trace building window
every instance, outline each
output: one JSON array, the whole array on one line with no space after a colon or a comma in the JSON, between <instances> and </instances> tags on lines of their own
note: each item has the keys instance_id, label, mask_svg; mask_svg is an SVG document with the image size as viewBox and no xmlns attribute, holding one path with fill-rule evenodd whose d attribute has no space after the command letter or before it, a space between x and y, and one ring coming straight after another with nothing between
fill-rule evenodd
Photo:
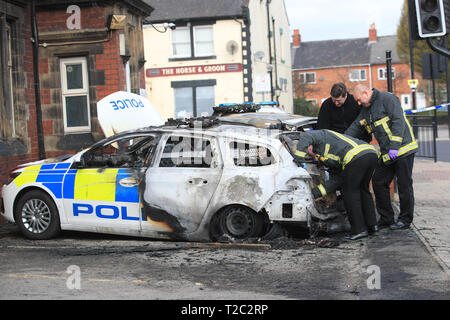
<instances>
[{"instance_id":1,"label":"building window","mask_svg":"<svg viewBox=\"0 0 450 320\"><path fill-rule=\"evenodd\" d=\"M299 76L300 83L305 84L315 84L316 82L316 73L314 72L308 72L306 73L300 73Z\"/></svg>"},{"instance_id":2,"label":"building window","mask_svg":"<svg viewBox=\"0 0 450 320\"><path fill-rule=\"evenodd\" d=\"M215 94L214 85L216 84L216 80L200 80L196 81L182 81L172 82L172 86L174 89L175 111L175 118L184 118L206 116L212 115L215 104Z\"/></svg>"},{"instance_id":3,"label":"building window","mask_svg":"<svg viewBox=\"0 0 450 320\"><path fill-rule=\"evenodd\" d=\"M172 36L171 40L172 46L172 58L187 58L206 57L213 56L214 52L213 27L209 25L205 26L197 26L179 27L171 32Z\"/></svg>"},{"instance_id":4,"label":"building window","mask_svg":"<svg viewBox=\"0 0 450 320\"><path fill-rule=\"evenodd\" d=\"M411 95L409 94L402 94L401 97L401 104L403 108L403 109L407 110L412 108L411 99Z\"/></svg>"},{"instance_id":5,"label":"building window","mask_svg":"<svg viewBox=\"0 0 450 320\"><path fill-rule=\"evenodd\" d=\"M0 81L0 118L3 119L0 127L2 127L1 134L2 137L16 137L14 104L14 90L15 86L14 81L13 72L15 68L13 56L13 28L12 24L4 20L0 20L0 30L4 30L0 33L0 37L5 40L5 46L0 46L1 50L0 55L0 61L4 62L3 69L1 66L2 74Z\"/></svg>"},{"instance_id":6,"label":"building window","mask_svg":"<svg viewBox=\"0 0 450 320\"><path fill-rule=\"evenodd\" d=\"M387 68L378 68L378 80L387 80ZM395 68L393 67L391 68L392 72L392 79L395 79Z\"/></svg>"},{"instance_id":7,"label":"building window","mask_svg":"<svg viewBox=\"0 0 450 320\"><path fill-rule=\"evenodd\" d=\"M366 75L366 70L364 69L359 69L355 70L351 70L349 73L349 80L352 81L363 81L367 80Z\"/></svg>"},{"instance_id":8,"label":"building window","mask_svg":"<svg viewBox=\"0 0 450 320\"><path fill-rule=\"evenodd\" d=\"M190 32L189 28L176 28L178 29L172 31L172 56L175 57L187 57L191 56L191 51Z\"/></svg>"},{"instance_id":9,"label":"building window","mask_svg":"<svg viewBox=\"0 0 450 320\"><path fill-rule=\"evenodd\" d=\"M281 63L285 63L286 61L286 44L285 37L286 37L284 33L282 28L280 28L280 47L281 59Z\"/></svg>"},{"instance_id":10,"label":"building window","mask_svg":"<svg viewBox=\"0 0 450 320\"><path fill-rule=\"evenodd\" d=\"M288 79L284 78L281 78L279 79L280 83L280 88L283 92L287 92L288 90Z\"/></svg>"},{"instance_id":11,"label":"building window","mask_svg":"<svg viewBox=\"0 0 450 320\"><path fill-rule=\"evenodd\" d=\"M193 28L194 34L194 54L196 57L201 56L209 56L214 54L213 39L213 30L212 26L197 26Z\"/></svg>"},{"instance_id":12,"label":"building window","mask_svg":"<svg viewBox=\"0 0 450 320\"><path fill-rule=\"evenodd\" d=\"M66 58L60 60L62 95L64 122L64 128L65 132L90 132L91 128L89 98L89 89L87 65L86 57L78 57L76 58Z\"/></svg>"}]
</instances>

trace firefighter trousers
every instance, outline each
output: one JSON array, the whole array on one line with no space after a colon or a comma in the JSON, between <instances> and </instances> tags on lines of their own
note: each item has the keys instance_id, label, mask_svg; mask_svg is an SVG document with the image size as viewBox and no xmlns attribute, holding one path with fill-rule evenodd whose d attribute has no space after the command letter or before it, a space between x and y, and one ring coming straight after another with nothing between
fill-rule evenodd
<instances>
[{"instance_id":1,"label":"firefighter trousers","mask_svg":"<svg viewBox=\"0 0 450 320\"><path fill-rule=\"evenodd\" d=\"M391 182L396 175L397 179L398 191L400 206L400 211L398 220L408 225L413 222L414 204L414 193L413 188L412 173L414 161L414 153L405 157L400 158L389 166L385 166L383 163L379 163L376 167L372 182L376 201L376 207L380 217L379 225L389 225L395 222L394 219L394 213L391 202L390 187Z\"/></svg>"},{"instance_id":2,"label":"firefighter trousers","mask_svg":"<svg viewBox=\"0 0 450 320\"><path fill-rule=\"evenodd\" d=\"M351 231L353 234L357 234L367 230L367 229L376 225L376 217L375 208L372 196L369 189L369 185L375 168L377 164L377 155L374 153L368 153L352 161L344 170L342 174L342 190L345 207L346 207L349 221L351 226Z\"/></svg>"}]
</instances>

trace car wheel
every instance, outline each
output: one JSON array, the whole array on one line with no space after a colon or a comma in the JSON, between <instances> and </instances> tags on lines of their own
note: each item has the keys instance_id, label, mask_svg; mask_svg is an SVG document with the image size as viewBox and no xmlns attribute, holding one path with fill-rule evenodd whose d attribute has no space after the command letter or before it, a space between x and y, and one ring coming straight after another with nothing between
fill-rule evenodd
<instances>
[{"instance_id":1,"label":"car wheel","mask_svg":"<svg viewBox=\"0 0 450 320\"><path fill-rule=\"evenodd\" d=\"M248 208L241 206L231 206L226 208L220 212L218 218L218 222L219 228L222 234L227 235L233 238L242 239L257 237L261 235L263 229L264 223L263 217L252 210Z\"/></svg>"},{"instance_id":2,"label":"car wheel","mask_svg":"<svg viewBox=\"0 0 450 320\"><path fill-rule=\"evenodd\" d=\"M24 236L30 239L37 240L49 239L57 235L60 231L60 223L59 214L56 206L51 197L44 192L38 190L34 190L24 194L18 201L14 213L15 220Z\"/></svg>"}]
</instances>

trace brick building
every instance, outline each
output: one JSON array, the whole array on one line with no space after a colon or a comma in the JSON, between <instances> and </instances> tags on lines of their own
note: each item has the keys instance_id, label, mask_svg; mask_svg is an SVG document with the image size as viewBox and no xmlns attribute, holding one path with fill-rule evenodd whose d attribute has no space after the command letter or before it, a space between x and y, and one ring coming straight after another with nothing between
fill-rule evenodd
<instances>
[{"instance_id":1,"label":"brick building","mask_svg":"<svg viewBox=\"0 0 450 320\"><path fill-rule=\"evenodd\" d=\"M397 36L378 36L373 23L369 30L369 37L365 38L302 42L299 30L294 30L292 46L294 97L303 97L319 105L330 96L330 90L333 84L337 82L345 83L350 92L358 84L364 84L371 88L376 88L383 91L387 91L386 51L391 50L393 78L392 85L393 93L397 95L405 109L412 108L411 90L407 83L410 78L410 71L409 64L402 62L398 56L396 48ZM417 97L417 104L418 108L425 106L425 94L418 92Z\"/></svg>"},{"instance_id":2,"label":"brick building","mask_svg":"<svg viewBox=\"0 0 450 320\"><path fill-rule=\"evenodd\" d=\"M144 0L155 9L145 26L144 33L146 64L146 83L147 97L158 110L164 119L176 117L211 115L213 107L223 103L244 102L276 101L290 113L293 108L289 24L286 8L283 0L250 1L246 0ZM164 29L164 22L176 25L174 29L168 28Z\"/></svg>"},{"instance_id":3,"label":"brick building","mask_svg":"<svg viewBox=\"0 0 450 320\"><path fill-rule=\"evenodd\" d=\"M145 89L144 52L142 30L143 19L151 15L153 8L143 1L137 0L108 0L92 1L44 0L38 1L0 0L0 35L2 40L0 45L2 76L0 83L0 115L1 119L0 156L0 186L6 181L9 170L22 163L37 160L43 156L51 157L75 152L104 137L97 119L96 103L107 95L117 91L130 91L138 94ZM33 12L35 12L38 36L38 74L34 74L33 42L29 40L34 38L32 19ZM39 79L40 94L39 99L35 98L34 82ZM39 144L39 138L43 143Z\"/></svg>"}]
</instances>

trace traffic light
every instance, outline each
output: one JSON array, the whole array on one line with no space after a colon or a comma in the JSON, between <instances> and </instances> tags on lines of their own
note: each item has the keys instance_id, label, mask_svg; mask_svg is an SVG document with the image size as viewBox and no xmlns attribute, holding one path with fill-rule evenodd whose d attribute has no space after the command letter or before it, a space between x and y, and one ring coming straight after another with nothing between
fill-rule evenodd
<instances>
[{"instance_id":1,"label":"traffic light","mask_svg":"<svg viewBox=\"0 0 450 320\"><path fill-rule=\"evenodd\" d=\"M415 5L417 22L418 34L420 38L435 37L443 36L448 33L447 29L446 16L446 10L449 10L450 8L444 8L449 6L448 4L448 0L415 0ZM445 1L445 7L443 6ZM447 15L450 15L449 11Z\"/></svg>"}]
</instances>

